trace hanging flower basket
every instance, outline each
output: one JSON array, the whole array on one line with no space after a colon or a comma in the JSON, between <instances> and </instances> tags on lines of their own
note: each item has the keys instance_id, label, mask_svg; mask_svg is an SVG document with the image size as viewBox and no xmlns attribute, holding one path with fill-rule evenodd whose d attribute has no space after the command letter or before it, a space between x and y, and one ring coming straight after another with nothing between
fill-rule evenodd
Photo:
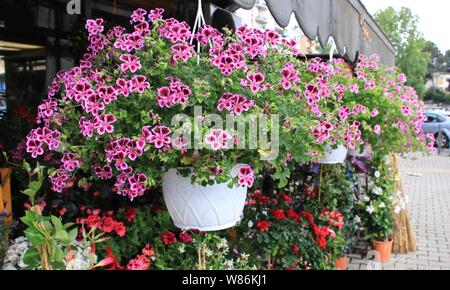
<instances>
[{"instance_id":1,"label":"hanging flower basket","mask_svg":"<svg viewBox=\"0 0 450 290\"><path fill-rule=\"evenodd\" d=\"M347 154L347 149L344 145L340 145L335 149L334 149L330 146L326 148L323 158L317 163L321 164L337 164L342 163L345 161Z\"/></svg>"},{"instance_id":2,"label":"hanging flower basket","mask_svg":"<svg viewBox=\"0 0 450 290\"><path fill-rule=\"evenodd\" d=\"M227 183L220 183L212 185L203 186L199 184L192 184L191 180L191 176L184 177L175 169L170 169L163 177L163 196L170 215L176 227L184 229L196 229L202 231L214 231L233 227L240 219L244 208L247 191L247 186L235 186L231 189ZM236 177L238 170L237 165L230 173Z\"/></svg>"}]
</instances>

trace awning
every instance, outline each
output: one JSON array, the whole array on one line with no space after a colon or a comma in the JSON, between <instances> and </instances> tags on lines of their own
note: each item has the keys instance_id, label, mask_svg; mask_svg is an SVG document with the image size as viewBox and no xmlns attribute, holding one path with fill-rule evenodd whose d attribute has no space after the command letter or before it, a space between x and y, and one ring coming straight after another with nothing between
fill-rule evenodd
<instances>
[{"instance_id":1,"label":"awning","mask_svg":"<svg viewBox=\"0 0 450 290\"><path fill-rule=\"evenodd\" d=\"M306 36L311 40L318 39L323 47L328 41L329 37L333 37L339 52L342 56L346 56L351 61L355 61L359 54L363 54L368 55L374 53L380 55L382 63L391 66L395 65L395 48L364 6L359 0L265 0L268 8L278 25L285 28L289 23L293 12L295 17ZM231 0L232 6L246 9L250 9L256 4L256 0Z\"/></svg>"}]
</instances>

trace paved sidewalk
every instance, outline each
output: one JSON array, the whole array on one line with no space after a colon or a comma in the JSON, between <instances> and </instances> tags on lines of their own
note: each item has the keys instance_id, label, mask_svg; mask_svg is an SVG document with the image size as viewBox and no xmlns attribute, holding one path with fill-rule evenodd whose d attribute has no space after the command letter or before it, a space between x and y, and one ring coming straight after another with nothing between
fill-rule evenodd
<instances>
[{"instance_id":1,"label":"paved sidewalk","mask_svg":"<svg viewBox=\"0 0 450 290\"><path fill-rule=\"evenodd\" d=\"M403 186L410 199L409 206L408 204L411 222L416 234L417 242L417 252L406 254L394 254L390 262L382 265L382 268L388 270L400 270L443 269L450 270L450 157L444 152L441 156L423 157L420 155L409 155L407 159L400 159L400 167ZM350 255L348 269L366 269L370 260L366 258L367 245L359 245L355 253Z\"/></svg>"}]
</instances>

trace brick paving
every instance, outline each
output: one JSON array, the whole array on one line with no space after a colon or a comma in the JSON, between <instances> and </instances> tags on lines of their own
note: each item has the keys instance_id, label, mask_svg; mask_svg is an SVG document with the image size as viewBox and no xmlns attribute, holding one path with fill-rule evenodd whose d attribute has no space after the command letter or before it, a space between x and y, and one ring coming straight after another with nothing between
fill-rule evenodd
<instances>
[{"instance_id":1,"label":"brick paving","mask_svg":"<svg viewBox=\"0 0 450 290\"><path fill-rule=\"evenodd\" d=\"M450 270L450 156L449 152L442 152L441 156L424 157L418 154L411 154L404 159L400 159L400 167L403 186L410 199L408 206L411 222L416 234L417 242L417 252L405 254L393 254L391 261L380 266L383 270ZM349 256L348 270L363 270L373 265L370 259L366 257L370 247L365 244L359 244Z\"/></svg>"}]
</instances>

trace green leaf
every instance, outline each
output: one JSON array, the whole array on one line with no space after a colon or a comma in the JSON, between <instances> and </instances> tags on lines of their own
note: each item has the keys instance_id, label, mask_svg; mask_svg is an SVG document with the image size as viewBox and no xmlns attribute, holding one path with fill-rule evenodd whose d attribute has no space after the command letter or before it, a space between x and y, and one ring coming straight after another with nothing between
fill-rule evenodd
<instances>
[{"instance_id":1,"label":"green leaf","mask_svg":"<svg viewBox=\"0 0 450 290\"><path fill-rule=\"evenodd\" d=\"M56 232L57 232L63 229L63 226L61 221L60 218L59 218L55 216L51 215L50 217L51 221L55 228Z\"/></svg>"},{"instance_id":2,"label":"green leaf","mask_svg":"<svg viewBox=\"0 0 450 290\"><path fill-rule=\"evenodd\" d=\"M69 236L67 232L68 231L62 230L56 232L55 239L59 240L60 241L65 243L69 242Z\"/></svg>"},{"instance_id":3,"label":"green leaf","mask_svg":"<svg viewBox=\"0 0 450 290\"><path fill-rule=\"evenodd\" d=\"M64 260L65 255L62 249L56 245L55 244L52 250L52 257L55 261L59 262Z\"/></svg>"},{"instance_id":4,"label":"green leaf","mask_svg":"<svg viewBox=\"0 0 450 290\"><path fill-rule=\"evenodd\" d=\"M45 238L39 231L34 228L30 227L31 228L27 228L24 232L26 236L32 244L33 246L37 246L42 244L45 242Z\"/></svg>"},{"instance_id":5,"label":"green leaf","mask_svg":"<svg viewBox=\"0 0 450 290\"><path fill-rule=\"evenodd\" d=\"M21 217L20 219L22 222L30 227L32 227L33 226L33 222L35 222L37 221L36 217L36 213L33 211L27 211L25 215L26 216Z\"/></svg>"},{"instance_id":6,"label":"green leaf","mask_svg":"<svg viewBox=\"0 0 450 290\"><path fill-rule=\"evenodd\" d=\"M23 163L23 168L28 172L26 173L30 173L31 169L31 167L29 163L24 160Z\"/></svg>"},{"instance_id":7,"label":"green leaf","mask_svg":"<svg viewBox=\"0 0 450 290\"><path fill-rule=\"evenodd\" d=\"M23 257L23 262L28 266L32 268L33 268L37 267L40 263L40 256L38 250L34 247L30 247L25 253Z\"/></svg>"},{"instance_id":8,"label":"green leaf","mask_svg":"<svg viewBox=\"0 0 450 290\"><path fill-rule=\"evenodd\" d=\"M71 242L75 240L78 234L78 228L73 228L75 229L70 230L68 233L69 242Z\"/></svg>"}]
</instances>

